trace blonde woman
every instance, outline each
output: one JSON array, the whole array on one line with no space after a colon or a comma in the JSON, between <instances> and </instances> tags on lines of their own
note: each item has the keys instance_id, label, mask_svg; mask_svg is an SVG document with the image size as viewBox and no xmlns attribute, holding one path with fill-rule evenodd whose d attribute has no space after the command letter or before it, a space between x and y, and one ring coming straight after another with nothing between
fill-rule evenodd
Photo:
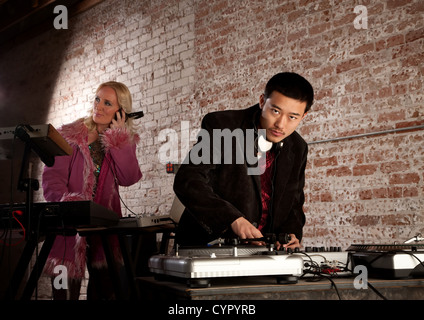
<instances>
[{"instance_id":1,"label":"blonde woman","mask_svg":"<svg viewBox=\"0 0 424 320\"><path fill-rule=\"evenodd\" d=\"M119 186L131 186L140 180L142 176L136 154L136 146L139 141L139 136L134 132L131 119L126 119L125 113L132 112L132 99L128 88L122 83L112 81L101 84L96 91L93 106L88 117L79 119L58 129L61 134L73 148L73 155L56 157L53 167L44 167L42 182L44 198L49 202L91 200L113 211L122 217L119 193ZM56 265L66 265L69 281L69 290L56 290L53 285L53 299L78 299L81 283L85 273L86 263L90 272L87 299L114 299L112 285L108 278L107 266L100 239L94 236L86 238L77 236L57 236L45 267L45 272L53 278L58 275L53 272ZM113 237L113 252L116 262L122 265L122 259L117 239Z\"/></svg>"}]
</instances>

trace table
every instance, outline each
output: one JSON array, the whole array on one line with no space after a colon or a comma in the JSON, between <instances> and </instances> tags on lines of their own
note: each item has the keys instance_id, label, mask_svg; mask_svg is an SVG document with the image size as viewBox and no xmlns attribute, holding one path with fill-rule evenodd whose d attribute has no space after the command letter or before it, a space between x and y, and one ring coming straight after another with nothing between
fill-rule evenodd
<instances>
[{"instance_id":1,"label":"table","mask_svg":"<svg viewBox=\"0 0 424 320\"><path fill-rule=\"evenodd\" d=\"M82 228L78 228L77 231L80 236L91 236L93 235L100 236L108 267L109 273L114 289L117 300L139 300L139 293L135 279L138 273L137 266L140 259L139 255L143 248L142 244L143 240L142 235L155 235L162 232L162 237L161 246L159 250L160 253L167 253L167 249L170 236L175 230L174 224L168 224L146 227L131 227L125 226L123 227L118 224L118 226L106 227ZM120 271L114 260L109 236L117 236L119 242L124 264L126 279L122 279ZM138 242L133 250L127 240L127 236L138 236ZM148 257L144 257L146 261L143 261L142 266L147 266L147 261ZM124 291L127 284L129 288L129 292ZM147 252L149 256L155 252Z\"/></svg>"},{"instance_id":2,"label":"table","mask_svg":"<svg viewBox=\"0 0 424 320\"><path fill-rule=\"evenodd\" d=\"M276 279L271 276L261 277L219 278L213 279L209 288L190 288L183 281L176 279L169 279L157 280L153 276L136 278L142 299L151 300L163 299L188 300L383 300L369 287L365 289L354 289L354 277L332 278L332 282L326 278L318 281L302 278L295 284L277 284ZM395 280L377 279L369 279L368 282L385 298L389 300L424 300L424 279L399 279Z\"/></svg>"},{"instance_id":3,"label":"table","mask_svg":"<svg viewBox=\"0 0 424 320\"><path fill-rule=\"evenodd\" d=\"M130 235L133 236L150 235L155 236L156 233L163 233L163 238L161 244L160 253L166 253L168 243L170 235L175 229L174 224L165 224L163 225L144 227L122 227L118 226L108 227L85 227L73 228L65 230L47 230L45 233L45 238L35 262L30 271L30 276L25 283L24 275L27 271L33 254L38 244L39 240L38 236L32 234L26 244L24 248L3 298L6 300L30 300L36 287L55 239L57 235L74 235L77 233L81 236L86 236L97 235L101 237L110 275L112 280L115 292L118 300L131 299L138 299L138 291L134 280L137 275L137 262L140 260L138 256L142 250L140 241L135 250L131 250L126 237ZM123 282L119 275L119 271L113 260L109 239L109 235L116 235L119 240L120 246L124 261L127 280L130 288L130 293L126 294L123 290ZM148 252L149 256L154 252ZM22 293L19 291L23 286ZM147 258L145 264L147 264Z\"/></svg>"}]
</instances>

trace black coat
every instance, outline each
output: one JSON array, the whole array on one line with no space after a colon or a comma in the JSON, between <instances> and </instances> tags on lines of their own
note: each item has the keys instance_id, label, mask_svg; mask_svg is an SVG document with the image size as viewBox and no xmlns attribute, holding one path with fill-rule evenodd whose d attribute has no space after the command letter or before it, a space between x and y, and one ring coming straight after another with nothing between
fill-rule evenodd
<instances>
[{"instance_id":1,"label":"black coat","mask_svg":"<svg viewBox=\"0 0 424 320\"><path fill-rule=\"evenodd\" d=\"M233 221L240 217L244 217L252 223L259 225L262 212L260 175L249 175L247 171L248 167L254 167L249 160L241 164L237 164L233 153L232 164L224 164L224 159L218 164L211 163L207 164L194 164L188 157L180 167L175 177L174 184L174 191L185 208L178 225L176 233L176 242L182 245L205 245L209 242L218 238L235 238L230 226ZM307 144L296 131L285 139L282 147L275 146L276 152L273 195L271 210L266 228L261 233L272 233L278 235L284 233L294 233L300 241L302 237L302 231L305 221L305 216L303 211L304 195L305 170L308 148ZM209 113L202 119L202 128L208 131L212 137L213 129L228 129L232 131L241 128L245 133L247 129L254 129L260 115L260 109L258 104L247 109L222 111ZM193 160L193 151L198 155L199 148L195 151L196 144L190 152L189 157ZM236 144L233 140L233 152ZM199 138L197 146L202 142Z\"/></svg>"}]
</instances>

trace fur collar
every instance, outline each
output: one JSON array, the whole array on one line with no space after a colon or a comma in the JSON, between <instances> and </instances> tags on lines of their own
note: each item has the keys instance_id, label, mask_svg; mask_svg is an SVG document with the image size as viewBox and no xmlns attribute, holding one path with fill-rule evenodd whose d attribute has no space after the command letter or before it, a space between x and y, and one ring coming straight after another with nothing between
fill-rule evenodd
<instances>
[{"instance_id":1,"label":"fur collar","mask_svg":"<svg viewBox=\"0 0 424 320\"><path fill-rule=\"evenodd\" d=\"M67 124L64 125L58 130L65 139L70 144L76 145L80 147L87 144L88 138L88 129L84 123L83 119L79 119L74 122Z\"/></svg>"},{"instance_id":2,"label":"fur collar","mask_svg":"<svg viewBox=\"0 0 424 320\"><path fill-rule=\"evenodd\" d=\"M84 159L83 178L85 182L81 193L77 194L65 194L62 199L62 201L71 201L79 198L79 200L91 200L94 187L95 183L95 178L93 173L95 169L95 167L91 157L90 152L88 145L88 129L84 123L83 119L79 119L74 122L67 124L63 125L58 131L69 144L80 151Z\"/></svg>"}]
</instances>

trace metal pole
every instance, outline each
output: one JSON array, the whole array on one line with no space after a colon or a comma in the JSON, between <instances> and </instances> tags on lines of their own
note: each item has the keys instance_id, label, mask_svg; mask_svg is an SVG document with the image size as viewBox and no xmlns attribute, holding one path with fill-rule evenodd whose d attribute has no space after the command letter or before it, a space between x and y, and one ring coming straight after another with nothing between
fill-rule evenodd
<instances>
[{"instance_id":1,"label":"metal pole","mask_svg":"<svg viewBox=\"0 0 424 320\"><path fill-rule=\"evenodd\" d=\"M391 133L413 130L423 129L424 125L417 125L419 126L414 126L402 128L393 129L375 132L361 134L342 137L332 138L330 139L320 140L308 142L309 145L322 143L338 141L358 138L371 136L384 134Z\"/></svg>"}]
</instances>

